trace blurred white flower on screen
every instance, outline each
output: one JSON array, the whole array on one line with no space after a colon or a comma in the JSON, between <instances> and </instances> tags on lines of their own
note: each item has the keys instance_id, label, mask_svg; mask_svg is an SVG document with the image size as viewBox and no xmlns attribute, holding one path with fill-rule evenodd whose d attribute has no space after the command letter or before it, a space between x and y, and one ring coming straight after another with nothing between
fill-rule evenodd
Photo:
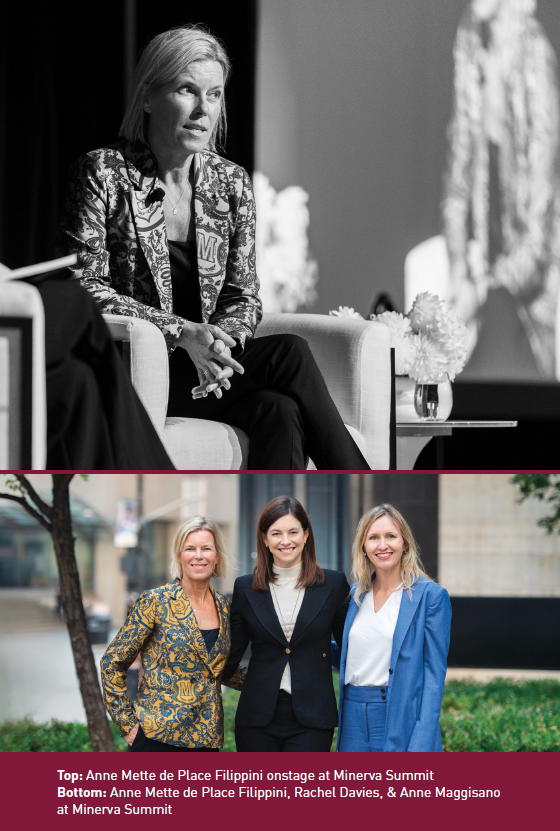
<instances>
[{"instance_id":1,"label":"blurred white flower on screen","mask_svg":"<svg viewBox=\"0 0 560 831\"><path fill-rule=\"evenodd\" d=\"M277 193L264 173L255 172L253 179L257 214L256 233L256 266L261 288L260 294L264 310L270 312L294 312L300 307L316 299L317 263L310 255L307 232L309 224L308 195L300 186L290 186Z\"/></svg>"}]
</instances>

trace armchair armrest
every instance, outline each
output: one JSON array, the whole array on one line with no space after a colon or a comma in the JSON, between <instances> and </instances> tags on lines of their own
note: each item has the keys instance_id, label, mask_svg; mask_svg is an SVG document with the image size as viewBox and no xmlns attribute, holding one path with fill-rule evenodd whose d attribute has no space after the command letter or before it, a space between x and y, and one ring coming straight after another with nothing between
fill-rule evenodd
<instances>
[{"instance_id":1,"label":"armchair armrest","mask_svg":"<svg viewBox=\"0 0 560 831\"><path fill-rule=\"evenodd\" d=\"M26 469L46 470L46 452L47 442L45 345L44 310L40 294L34 286L17 280L1 281L0 302L0 467L4 469Z\"/></svg>"},{"instance_id":2,"label":"armchair armrest","mask_svg":"<svg viewBox=\"0 0 560 831\"><path fill-rule=\"evenodd\" d=\"M343 420L355 437L372 469L389 469L390 455L391 371L390 332L387 326L369 321L323 315L305 314L267 313L258 328L256 337L272 334L288 333L301 336L307 341Z\"/></svg>"},{"instance_id":3,"label":"armchair armrest","mask_svg":"<svg viewBox=\"0 0 560 831\"><path fill-rule=\"evenodd\" d=\"M169 388L169 372L167 348L163 335L155 325L148 321L133 317L109 314L103 315L114 340L129 344L129 349L125 349L125 358L128 358L131 378L133 385L152 421L158 433L162 437L166 418Z\"/></svg>"}]
</instances>

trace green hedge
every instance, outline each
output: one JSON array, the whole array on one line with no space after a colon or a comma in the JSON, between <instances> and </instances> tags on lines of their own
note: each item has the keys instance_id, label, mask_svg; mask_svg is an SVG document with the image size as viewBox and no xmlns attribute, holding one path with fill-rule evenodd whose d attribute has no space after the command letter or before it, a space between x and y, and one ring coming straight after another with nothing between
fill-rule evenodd
<instances>
[{"instance_id":1,"label":"green hedge","mask_svg":"<svg viewBox=\"0 0 560 831\"><path fill-rule=\"evenodd\" d=\"M550 680L520 682L500 679L485 684L472 681L451 681L446 686L440 719L444 750L488 752L513 751L560 751L560 683ZM47 724L35 724L28 720L0 723L0 751L52 752L59 751L92 751L86 725L53 721ZM239 692L227 689L224 693L225 741L224 751L235 751L234 720ZM113 726L117 750L126 750L126 744ZM338 675L335 674L335 689L338 693Z\"/></svg>"},{"instance_id":2,"label":"green hedge","mask_svg":"<svg viewBox=\"0 0 560 831\"><path fill-rule=\"evenodd\" d=\"M560 751L560 683L550 680L523 682L498 679L485 684L465 681L451 681L446 686L440 721L444 751L483 751L490 752L513 751Z\"/></svg>"},{"instance_id":3,"label":"green hedge","mask_svg":"<svg viewBox=\"0 0 560 831\"><path fill-rule=\"evenodd\" d=\"M36 724L28 719L18 721L7 721L0 724L0 751L35 752L64 752L68 751L85 752L91 752L91 743L86 724L62 722L55 720L46 723ZM115 743L118 750L126 750L126 742L120 738L120 733L112 723L112 731L115 738Z\"/></svg>"}]
</instances>

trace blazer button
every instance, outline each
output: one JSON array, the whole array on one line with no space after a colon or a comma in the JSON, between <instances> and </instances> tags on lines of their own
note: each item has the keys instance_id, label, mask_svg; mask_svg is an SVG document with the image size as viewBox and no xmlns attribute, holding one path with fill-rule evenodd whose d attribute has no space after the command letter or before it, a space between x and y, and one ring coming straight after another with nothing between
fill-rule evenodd
<instances>
[{"instance_id":1,"label":"blazer button","mask_svg":"<svg viewBox=\"0 0 560 831\"><path fill-rule=\"evenodd\" d=\"M393 674L393 670L391 667L389 670L389 674Z\"/></svg>"},{"instance_id":2,"label":"blazer button","mask_svg":"<svg viewBox=\"0 0 560 831\"><path fill-rule=\"evenodd\" d=\"M326 657L326 653L323 653L323 657Z\"/></svg>"},{"instance_id":3,"label":"blazer button","mask_svg":"<svg viewBox=\"0 0 560 831\"><path fill-rule=\"evenodd\" d=\"M285 649L286 654L290 654L291 652L292 651L288 648Z\"/></svg>"}]
</instances>

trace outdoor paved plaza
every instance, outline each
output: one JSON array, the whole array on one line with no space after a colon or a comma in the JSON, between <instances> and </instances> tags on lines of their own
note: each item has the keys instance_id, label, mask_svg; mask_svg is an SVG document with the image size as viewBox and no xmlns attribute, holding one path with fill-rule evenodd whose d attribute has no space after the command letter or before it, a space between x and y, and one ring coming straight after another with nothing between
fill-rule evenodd
<instances>
[{"instance_id":1,"label":"outdoor paved plaza","mask_svg":"<svg viewBox=\"0 0 560 831\"><path fill-rule=\"evenodd\" d=\"M13 720L28 717L37 722L53 720L86 722L78 686L69 637L64 623L54 613L53 591L39 590L5 589L0 591L0 709L2 720ZM97 667L107 645L92 646Z\"/></svg>"}]
</instances>

